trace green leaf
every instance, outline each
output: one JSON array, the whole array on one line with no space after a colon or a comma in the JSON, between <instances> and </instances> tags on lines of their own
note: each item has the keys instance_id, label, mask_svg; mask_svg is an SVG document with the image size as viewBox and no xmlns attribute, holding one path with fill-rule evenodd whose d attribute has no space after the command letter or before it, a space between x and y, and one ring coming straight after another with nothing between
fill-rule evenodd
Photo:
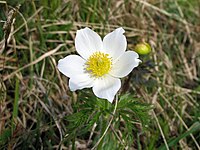
<instances>
[{"instance_id":1,"label":"green leaf","mask_svg":"<svg viewBox=\"0 0 200 150\"><path fill-rule=\"evenodd\" d=\"M1 135L0 133L0 144L4 143L8 140L11 135L11 129L5 129Z\"/></svg>"},{"instance_id":2,"label":"green leaf","mask_svg":"<svg viewBox=\"0 0 200 150\"><path fill-rule=\"evenodd\" d=\"M126 95L121 96L119 101L118 108L117 106L118 111L124 114L127 114L133 118L131 119L140 120L143 125L149 124L148 123L150 119L150 117L149 112L152 108L150 104L143 103L138 100L137 99L132 97L132 96L128 94L124 94Z\"/></svg>"},{"instance_id":3,"label":"green leaf","mask_svg":"<svg viewBox=\"0 0 200 150\"><path fill-rule=\"evenodd\" d=\"M175 138L170 139L168 142L168 146L171 147L175 145L182 139L190 135L191 134L200 130L200 122L195 122L191 127L189 130ZM166 150L166 149L165 145L163 145L159 148L157 149L161 150Z\"/></svg>"}]
</instances>

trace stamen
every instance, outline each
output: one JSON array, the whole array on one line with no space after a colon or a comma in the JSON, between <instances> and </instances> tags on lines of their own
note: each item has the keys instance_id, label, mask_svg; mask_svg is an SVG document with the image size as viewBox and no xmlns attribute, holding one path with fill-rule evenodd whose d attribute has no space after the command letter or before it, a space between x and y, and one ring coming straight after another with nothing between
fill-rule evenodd
<instances>
[{"instance_id":1,"label":"stamen","mask_svg":"<svg viewBox=\"0 0 200 150\"><path fill-rule=\"evenodd\" d=\"M101 52L95 52L94 54L89 57L87 62L86 63L86 70L92 74L92 76L97 77L101 77L109 72L111 68L112 64L111 58L109 58L109 55Z\"/></svg>"}]
</instances>

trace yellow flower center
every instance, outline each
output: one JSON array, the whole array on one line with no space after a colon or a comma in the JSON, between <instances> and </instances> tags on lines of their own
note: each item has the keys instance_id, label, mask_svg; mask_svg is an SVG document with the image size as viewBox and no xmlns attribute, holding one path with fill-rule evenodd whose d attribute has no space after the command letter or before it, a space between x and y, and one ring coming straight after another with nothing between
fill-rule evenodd
<instances>
[{"instance_id":1,"label":"yellow flower center","mask_svg":"<svg viewBox=\"0 0 200 150\"><path fill-rule=\"evenodd\" d=\"M92 74L92 76L97 77L101 77L109 72L111 68L112 64L111 58L109 58L109 55L101 52L96 52L92 54L88 59L86 63L86 70Z\"/></svg>"}]
</instances>

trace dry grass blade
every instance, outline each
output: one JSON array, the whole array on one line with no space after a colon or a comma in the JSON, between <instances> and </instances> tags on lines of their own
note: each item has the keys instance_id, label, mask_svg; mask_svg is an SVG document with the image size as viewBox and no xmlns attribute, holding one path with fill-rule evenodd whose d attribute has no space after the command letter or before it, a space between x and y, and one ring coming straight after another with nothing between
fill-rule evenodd
<instances>
[{"instance_id":1,"label":"dry grass blade","mask_svg":"<svg viewBox=\"0 0 200 150\"><path fill-rule=\"evenodd\" d=\"M176 115L180 120L181 122L187 130L188 132L189 128L188 127L182 118L175 109L164 95L160 92L159 93L161 96L165 101L171 108ZM200 147L194 136L191 134L190 135L192 138L197 148L200 149Z\"/></svg>"},{"instance_id":2,"label":"dry grass blade","mask_svg":"<svg viewBox=\"0 0 200 150\"><path fill-rule=\"evenodd\" d=\"M157 124L162 137L167 150L169 150L169 147L166 140L165 136L161 127L158 119L154 111L152 111L152 112Z\"/></svg>"},{"instance_id":3,"label":"dry grass blade","mask_svg":"<svg viewBox=\"0 0 200 150\"><path fill-rule=\"evenodd\" d=\"M22 70L28 67L38 63L39 62L45 58L50 56L54 54L56 52L62 47L66 44L61 44L59 45L54 49L44 54L37 59L33 61L33 62L26 65L22 67L8 75L4 77L3 76L3 81L4 81L10 78L17 73Z\"/></svg>"}]
</instances>

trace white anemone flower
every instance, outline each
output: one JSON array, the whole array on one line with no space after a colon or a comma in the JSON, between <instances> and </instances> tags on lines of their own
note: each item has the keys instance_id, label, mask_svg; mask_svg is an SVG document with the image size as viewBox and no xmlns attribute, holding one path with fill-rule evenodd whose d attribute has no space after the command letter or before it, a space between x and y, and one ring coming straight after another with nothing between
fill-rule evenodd
<instances>
[{"instance_id":1,"label":"white anemone flower","mask_svg":"<svg viewBox=\"0 0 200 150\"><path fill-rule=\"evenodd\" d=\"M133 69L139 65L140 59L139 61L139 56L136 52L132 51L126 51L127 46L127 42L126 37L122 34L126 31L121 27L108 34L102 39L97 33L86 27L86 28L78 30L75 39L75 48L79 55L69 55L64 58L59 60L58 64L58 68L61 73L70 78L69 81L69 87L71 91L79 90L84 88L88 88L92 87L92 89L95 95L100 98L105 99L112 103L116 94L121 87L121 83L120 78L127 76Z\"/></svg>"}]
</instances>

